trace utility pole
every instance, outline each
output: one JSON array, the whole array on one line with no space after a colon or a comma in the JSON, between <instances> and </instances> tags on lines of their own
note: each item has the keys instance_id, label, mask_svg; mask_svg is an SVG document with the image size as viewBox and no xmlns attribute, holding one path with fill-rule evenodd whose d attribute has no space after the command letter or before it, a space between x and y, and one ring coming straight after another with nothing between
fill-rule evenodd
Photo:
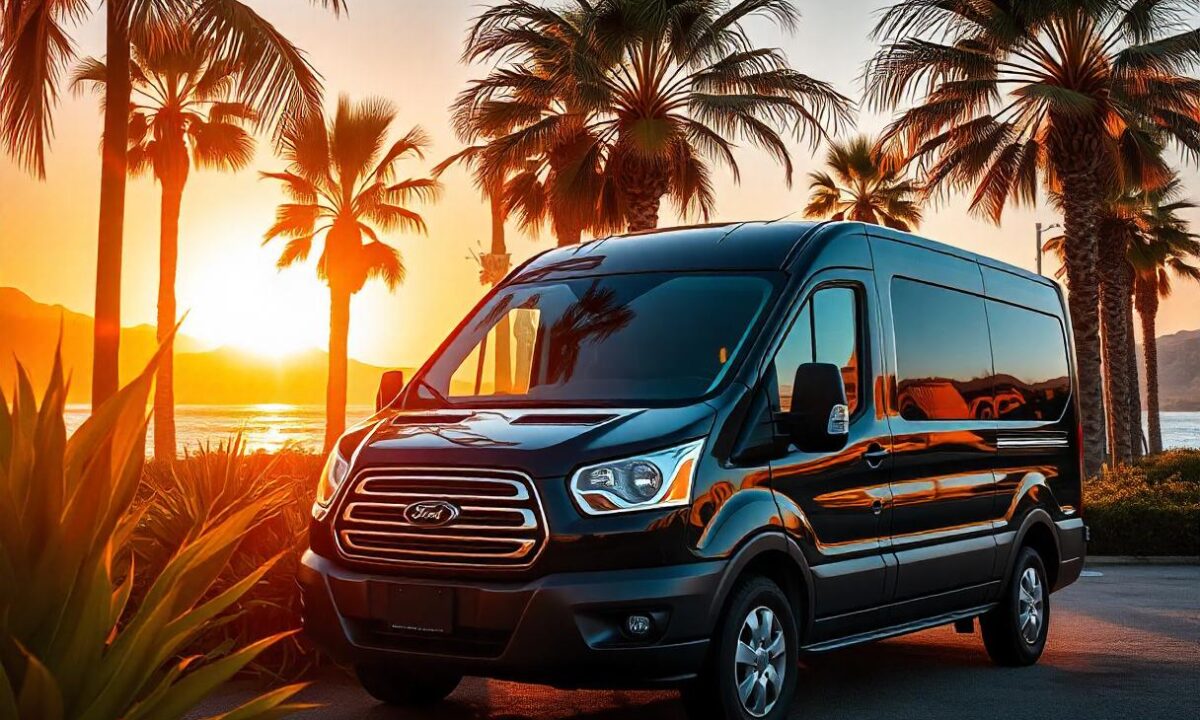
<instances>
[{"instance_id":1,"label":"utility pole","mask_svg":"<svg viewBox=\"0 0 1200 720\"><path fill-rule=\"evenodd\" d=\"M1035 250L1036 256L1036 271L1040 276L1042 273L1043 233L1058 228L1062 227L1060 223L1055 223L1045 226L1040 222L1036 222L1036 246Z\"/></svg>"}]
</instances>

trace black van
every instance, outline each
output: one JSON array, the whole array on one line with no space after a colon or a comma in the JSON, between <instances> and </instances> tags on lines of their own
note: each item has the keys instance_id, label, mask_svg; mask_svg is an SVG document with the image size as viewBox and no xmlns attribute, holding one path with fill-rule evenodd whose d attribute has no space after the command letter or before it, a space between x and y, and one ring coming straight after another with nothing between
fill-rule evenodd
<instances>
[{"instance_id":1,"label":"black van","mask_svg":"<svg viewBox=\"0 0 1200 720\"><path fill-rule=\"evenodd\" d=\"M389 704L422 704L441 700L467 675L580 687L679 686L696 714L744 718L783 717L795 690L800 656L947 624L969 632L978 617L985 648L1001 666L1035 663L1046 642L1052 592L1077 580L1086 551L1081 492L1081 440L1070 329L1059 287L1038 275L913 235L859 223L760 222L686 228L610 238L548 251L519 267L482 300L405 387L390 373L380 388L380 413L342 437L322 476L301 572L306 630L331 652L353 663L366 690Z\"/></svg>"}]
</instances>

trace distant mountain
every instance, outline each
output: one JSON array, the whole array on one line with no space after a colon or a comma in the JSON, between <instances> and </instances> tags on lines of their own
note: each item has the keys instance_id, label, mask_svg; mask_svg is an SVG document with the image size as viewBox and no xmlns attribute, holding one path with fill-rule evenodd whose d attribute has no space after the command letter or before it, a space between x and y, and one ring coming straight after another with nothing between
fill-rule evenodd
<instances>
[{"instance_id":1,"label":"distant mountain","mask_svg":"<svg viewBox=\"0 0 1200 720\"><path fill-rule=\"evenodd\" d=\"M1157 343L1161 409L1169 411L1200 411L1200 330L1189 330L1159 337ZM1140 344L1138 348L1140 385L1144 397L1145 391L1144 352Z\"/></svg>"},{"instance_id":2,"label":"distant mountain","mask_svg":"<svg viewBox=\"0 0 1200 720\"><path fill-rule=\"evenodd\" d=\"M207 349L197 340L182 334L176 341L176 401L180 404L256 404L261 403L322 404L325 400L327 353L314 349L281 359L267 358L229 348ZM0 387L9 395L15 383L15 356L31 375L36 388L43 388L52 367L54 352L61 330L64 367L72 380L68 402L88 402L90 395L93 318L57 305L38 303L17 289L0 287ZM120 374L123 381L131 378L143 368L157 347L154 328L146 324L122 329ZM348 399L351 404L372 404L382 369L350 359L348 374Z\"/></svg>"}]
</instances>

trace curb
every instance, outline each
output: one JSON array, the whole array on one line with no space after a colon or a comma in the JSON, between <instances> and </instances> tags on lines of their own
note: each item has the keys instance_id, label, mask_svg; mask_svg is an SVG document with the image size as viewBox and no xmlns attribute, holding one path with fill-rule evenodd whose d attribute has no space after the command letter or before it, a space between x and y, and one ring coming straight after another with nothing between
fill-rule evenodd
<instances>
[{"instance_id":1,"label":"curb","mask_svg":"<svg viewBox=\"0 0 1200 720\"><path fill-rule=\"evenodd\" d=\"M1177 556L1149 556L1116 555L1112 556L1086 556L1085 565L1109 566L1116 565L1149 565L1153 566L1170 565L1200 565L1200 556L1181 555Z\"/></svg>"}]
</instances>

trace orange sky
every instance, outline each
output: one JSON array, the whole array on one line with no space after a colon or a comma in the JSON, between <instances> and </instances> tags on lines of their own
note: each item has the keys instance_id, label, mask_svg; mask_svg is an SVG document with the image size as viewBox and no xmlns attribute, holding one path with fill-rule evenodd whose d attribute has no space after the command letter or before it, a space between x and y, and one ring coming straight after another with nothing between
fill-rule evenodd
<instances>
[{"instance_id":1,"label":"orange sky","mask_svg":"<svg viewBox=\"0 0 1200 720\"><path fill-rule=\"evenodd\" d=\"M215 345L229 344L268 352L324 345L328 326L328 296L309 266L276 272L277 247L259 247L280 197L279 189L247 170L237 174L194 172L184 195L178 289L179 309L191 311L182 331ZM403 162L400 173L417 175L459 147L449 129L447 107L466 81L484 71L459 64L458 58L469 19L481 10L478 0L350 0L350 15L339 20L298 0L252 0L251 4L310 54L311 61L323 73L330 102L342 91L356 98L374 94L393 99L400 111L395 136L414 124L422 124L435 140L429 163ZM65 96L55 117L57 131L44 183L33 179L0 156L0 285L17 286L36 299L92 313L101 120L95 96ZM456 169L445 176L446 189L440 204L422 209L430 229L429 236L393 235L386 239L402 251L408 270L408 282L392 295L380 284L372 284L354 299L350 341L351 355L374 364L411 366L420 362L482 293L471 252L488 242L489 214L464 173ZM832 82L852 98L860 94L858 75L873 46L867 38L873 11L884 2L800 0L801 26L790 38L762 21L749 26L758 43L782 46L797 69ZM787 189L780 169L751 147L741 151L742 185L734 185L727 173L719 173L716 220L775 218L802 209L807 194L803 174L820 164L804 146L794 146L798 172L794 188ZM157 278L158 188L150 179L137 179L129 185L124 265L123 324L154 323ZM961 199L928 210L922 234L1032 268L1034 221L1058 221L1051 209L1008 212L1002 229L967 216ZM1200 288L1179 285L1175 296L1164 304L1158 324L1161 334L1200 327ZM81 56L102 52L101 13L74 32ZM517 261L550 244L550 238L537 241L509 232L509 248ZM280 169L268 143L261 143L254 169ZM1190 168L1184 175L1193 197L1200 198L1200 174ZM863 113L859 127L875 132L887 119ZM661 224L676 223L668 208ZM1190 216L1200 227L1200 212Z\"/></svg>"}]
</instances>

